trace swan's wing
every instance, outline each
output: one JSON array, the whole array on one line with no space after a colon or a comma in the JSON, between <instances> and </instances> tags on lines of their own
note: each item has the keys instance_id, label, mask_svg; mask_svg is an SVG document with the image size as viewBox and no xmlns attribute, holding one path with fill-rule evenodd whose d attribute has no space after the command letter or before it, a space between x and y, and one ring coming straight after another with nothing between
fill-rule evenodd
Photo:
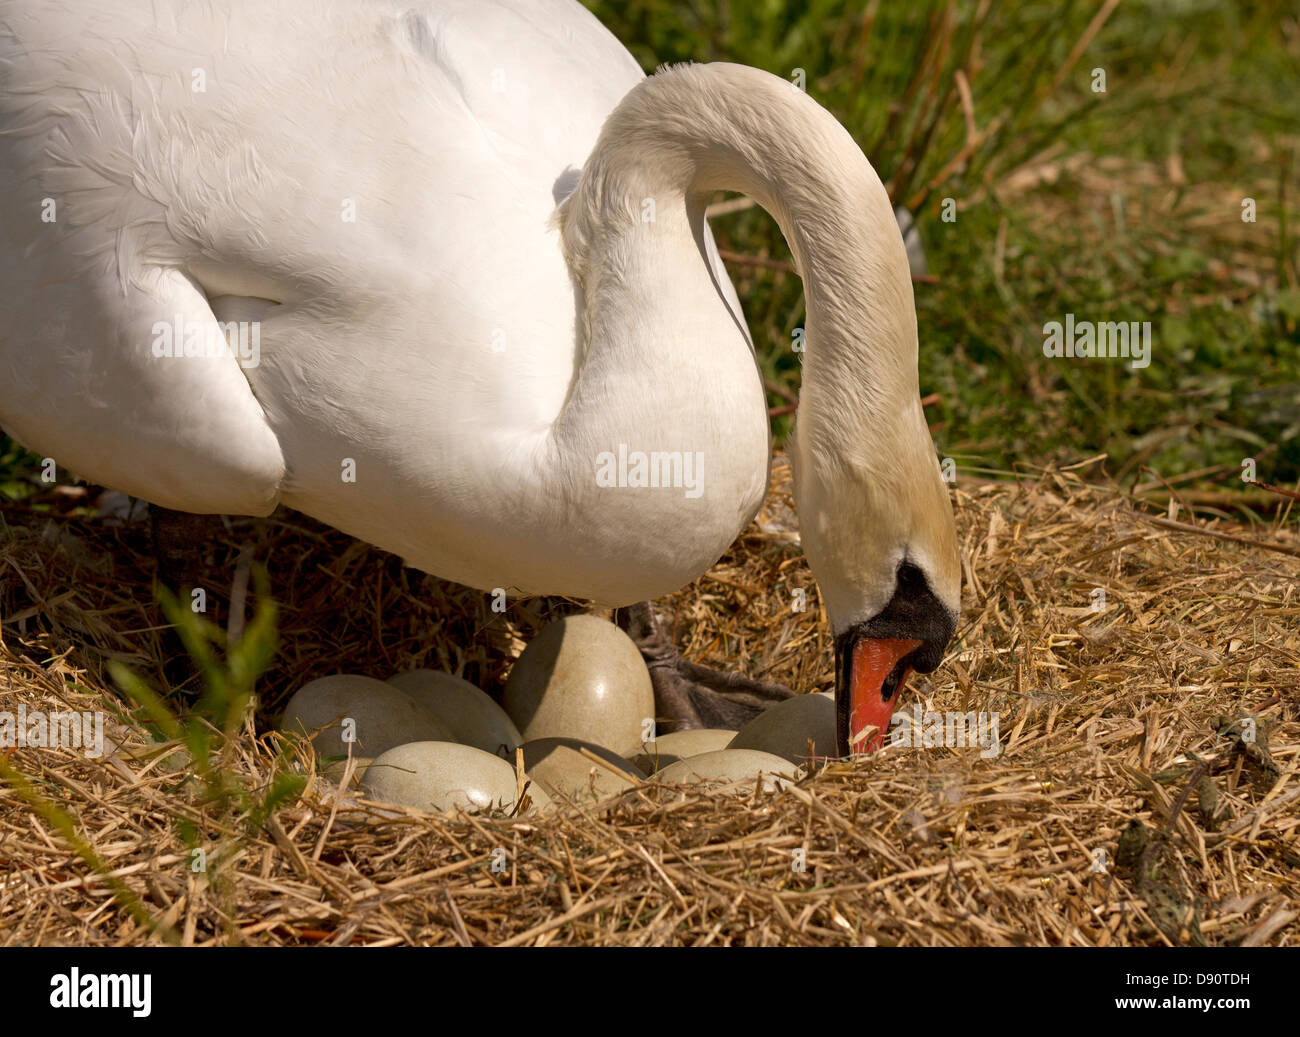
<instances>
[{"instance_id":1,"label":"swan's wing","mask_svg":"<svg viewBox=\"0 0 1300 1037\"><path fill-rule=\"evenodd\" d=\"M105 0L95 4L0 0L0 422L14 437L85 476L172 507L198 511L266 512L282 494L311 507L310 489L337 487L343 454L386 470L396 494L413 441L449 458L486 431L545 421L563 401L572 363L574 296L547 218L596 138L603 118L641 74L631 57L582 7L564 0L321 3L293 0L206 5ZM228 357L164 359L152 355L158 325L211 329L215 297L224 316L251 306L263 311L257 367Z\"/></svg>"}]
</instances>

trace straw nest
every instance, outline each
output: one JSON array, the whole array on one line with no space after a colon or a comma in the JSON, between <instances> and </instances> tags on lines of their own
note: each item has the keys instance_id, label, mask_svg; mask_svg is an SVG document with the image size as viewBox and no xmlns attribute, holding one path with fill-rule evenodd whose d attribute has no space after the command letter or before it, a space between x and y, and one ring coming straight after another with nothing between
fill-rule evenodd
<instances>
[{"instance_id":1,"label":"straw nest","mask_svg":"<svg viewBox=\"0 0 1300 1037\"><path fill-rule=\"evenodd\" d=\"M904 707L998 714L1000 749L891 746L866 760L828 765L784 793L714 793L652 784L600 807L538 818L381 814L318 777L264 818L216 801L187 776L182 752L151 747L105 670L114 658L160 688L167 643L150 585L154 569L147 523L97 518L75 489L0 508L0 710L106 709L115 754L95 761L75 749L0 749L0 944L709 944L1049 945L1300 944L1300 753L1300 543L1285 507L1252 528L1171 504L1168 510L1067 469L1016 482L957 484L954 494L964 559L964 622L941 671L912 682ZM536 599L494 614L483 595L437 581L299 515L229 524L206 547L210 609L222 623L239 557L266 561L280 608L280 655L260 680L258 710L222 751L228 781L255 792L268 786L280 747L271 723L297 685L333 671L384 677L415 665L449 669L496 691L514 656L563 604ZM710 573L658 607L689 657L813 691L831 686L830 638L788 504L788 471L778 465L768 508ZM312 775L310 749L293 746L288 766Z\"/></svg>"}]
</instances>

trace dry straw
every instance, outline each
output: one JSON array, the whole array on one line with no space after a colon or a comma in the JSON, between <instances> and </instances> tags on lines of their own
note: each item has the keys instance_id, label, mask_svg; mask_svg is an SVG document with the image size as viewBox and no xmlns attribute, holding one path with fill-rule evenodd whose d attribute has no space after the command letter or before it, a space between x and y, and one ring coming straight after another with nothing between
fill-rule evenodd
<instances>
[{"instance_id":1,"label":"dry straw","mask_svg":"<svg viewBox=\"0 0 1300 1037\"><path fill-rule=\"evenodd\" d=\"M152 750L134 722L108 721L121 752L97 761L72 750L0 749L12 781L0 782L0 944L642 944L1119 945L1300 943L1300 753L1300 557L1293 523L1249 528L1193 511L1171 514L1074 472L1051 472L1020 483L960 484L954 494L964 558L964 621L943 668L908 692L930 710L998 712L1001 754L986 760L977 748L891 748L863 762L831 765L783 794L718 795L650 783L599 810L573 808L549 818L383 816L314 777L302 796L257 828L204 802L175 752ZM254 789L269 780L278 738L264 733L292 690L310 677L347 670L383 678L417 664L454 670L494 690L522 646L561 606L553 601L520 602L498 617L481 595L402 569L398 561L290 513L229 526L211 542L205 575L219 619L241 549L268 561L281 607L281 657L261 682L259 716L228 751L231 771ZM152 595L148 528L6 505L0 512L0 710L122 707L103 667L118 658L160 687L166 647ZM709 574L659 607L689 657L813 691L831 686L830 640L789 507L787 469L778 467L767 510ZM193 871L193 845L206 846L208 871ZM309 749L294 758L310 771Z\"/></svg>"}]
</instances>

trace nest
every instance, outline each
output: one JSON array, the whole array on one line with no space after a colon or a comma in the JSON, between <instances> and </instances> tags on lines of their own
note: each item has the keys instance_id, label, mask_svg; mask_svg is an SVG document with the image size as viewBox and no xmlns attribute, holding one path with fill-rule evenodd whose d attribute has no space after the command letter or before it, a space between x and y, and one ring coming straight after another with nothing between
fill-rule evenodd
<instances>
[{"instance_id":1,"label":"nest","mask_svg":"<svg viewBox=\"0 0 1300 1037\"><path fill-rule=\"evenodd\" d=\"M1022 482L961 483L953 490L964 566L964 621L940 671L912 682L903 708L998 715L998 748L892 745L868 758L826 765L779 795L745 787L725 793L649 783L622 798L537 818L382 812L320 778L309 748L274 734L273 722L289 694L308 679L340 671L383 678L418 665L453 671L496 693L519 650L566 604L540 598L494 613L486 596L404 569L398 560L292 513L226 524L206 546L210 615L235 630L244 620L238 576L249 558L267 563L279 609L280 653L259 680L257 708L219 745L222 779L249 794L231 799L194 780L177 745L156 745L109 678L109 661L123 662L154 687L165 687L171 658L156 600L148 523L105 521L76 499L48 494L0 510L0 710L104 710L115 753L93 760L76 749L0 748L0 943L66 945L210 944L1045 945L1300 944L1300 777L1300 540L1285 519L1248 529L1219 518L1156 511L1111 484L1056 470ZM788 469L778 466L767 508L712 571L657 607L688 658L810 691L831 687L831 640L789 504ZM303 788L264 812L246 804L286 774L302 774Z\"/></svg>"}]
</instances>

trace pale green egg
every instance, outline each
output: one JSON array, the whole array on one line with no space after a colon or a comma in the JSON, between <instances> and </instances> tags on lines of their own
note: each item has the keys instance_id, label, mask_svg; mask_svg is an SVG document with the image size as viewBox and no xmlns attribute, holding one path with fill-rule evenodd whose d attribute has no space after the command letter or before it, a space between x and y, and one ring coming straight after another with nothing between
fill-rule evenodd
<instances>
[{"instance_id":1,"label":"pale green egg","mask_svg":"<svg viewBox=\"0 0 1300 1037\"><path fill-rule=\"evenodd\" d=\"M408 695L435 715L452 733L456 741L495 754L502 746L511 751L525 740L504 710L487 694L471 683L448 673L427 669L416 669L390 678L387 683Z\"/></svg>"},{"instance_id":2,"label":"pale green egg","mask_svg":"<svg viewBox=\"0 0 1300 1037\"><path fill-rule=\"evenodd\" d=\"M598 800L633 788L643 780L644 774L626 760L600 745L570 738L544 738L523 743L525 772L556 799ZM583 748L606 763L600 763L583 754Z\"/></svg>"},{"instance_id":3,"label":"pale green egg","mask_svg":"<svg viewBox=\"0 0 1300 1037\"><path fill-rule=\"evenodd\" d=\"M742 793L750 790L758 776L762 774L762 786L765 791L774 791L784 786L785 780L797 777L798 769L785 759L766 752L743 749L727 749L706 753L677 761L657 773L655 777L658 781L690 784L701 783L716 784L747 783L748 788L738 788Z\"/></svg>"},{"instance_id":4,"label":"pale green egg","mask_svg":"<svg viewBox=\"0 0 1300 1037\"><path fill-rule=\"evenodd\" d=\"M654 694L648 670L636 645L622 630L610 622L588 615L573 615L551 624L531 642L512 668L503 696L504 708L526 740L555 737L576 738L615 750L636 744L654 716Z\"/></svg>"},{"instance_id":5,"label":"pale green egg","mask_svg":"<svg viewBox=\"0 0 1300 1037\"><path fill-rule=\"evenodd\" d=\"M729 745L729 749L751 749L771 753L797 764L807 763L809 756L808 741L813 741L813 757L835 757L837 753L836 719L833 695L829 693L800 694L767 709L737 733Z\"/></svg>"},{"instance_id":6,"label":"pale green egg","mask_svg":"<svg viewBox=\"0 0 1300 1037\"><path fill-rule=\"evenodd\" d=\"M370 763L361 786L363 794L369 799L436 812L457 810L510 812L516 803L517 785L515 769L499 757L474 747L453 742L421 741L393 747ZM542 809L551 804L543 791L530 788L527 793L536 808Z\"/></svg>"},{"instance_id":7,"label":"pale green egg","mask_svg":"<svg viewBox=\"0 0 1300 1037\"><path fill-rule=\"evenodd\" d=\"M657 739L639 744L630 751L623 754L645 773L650 774L680 760L727 748L736 736L737 731L722 729L689 729L660 735Z\"/></svg>"},{"instance_id":8,"label":"pale green egg","mask_svg":"<svg viewBox=\"0 0 1300 1037\"><path fill-rule=\"evenodd\" d=\"M319 757L346 756L350 737L353 755L375 758L394 746L416 741L455 741L452 731L432 713L403 692L382 681L362 676L345 674L320 678L305 685L290 698L281 723L281 730L311 737Z\"/></svg>"}]
</instances>

